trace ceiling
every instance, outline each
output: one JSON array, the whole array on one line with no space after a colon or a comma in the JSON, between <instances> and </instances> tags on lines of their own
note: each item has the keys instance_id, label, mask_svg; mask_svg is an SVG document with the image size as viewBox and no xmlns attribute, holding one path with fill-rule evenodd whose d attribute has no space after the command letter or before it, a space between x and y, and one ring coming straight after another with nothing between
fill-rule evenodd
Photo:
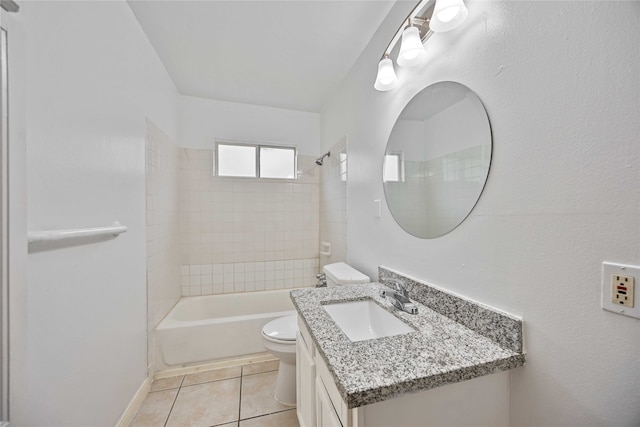
<instances>
[{"instance_id":1,"label":"ceiling","mask_svg":"<svg viewBox=\"0 0 640 427\"><path fill-rule=\"evenodd\" d=\"M451 82L440 82L429 86L414 96L402 111L400 117L402 120L417 121L425 121L434 115L443 111L461 101L466 97L473 93L462 85L454 84L452 86Z\"/></svg>"},{"instance_id":2,"label":"ceiling","mask_svg":"<svg viewBox=\"0 0 640 427\"><path fill-rule=\"evenodd\" d=\"M206 0L194 1L128 0L130 6L179 90L184 95L304 111L319 112L327 98L347 74L395 2L391 0L346 0L230 1Z\"/></svg>"}]
</instances>

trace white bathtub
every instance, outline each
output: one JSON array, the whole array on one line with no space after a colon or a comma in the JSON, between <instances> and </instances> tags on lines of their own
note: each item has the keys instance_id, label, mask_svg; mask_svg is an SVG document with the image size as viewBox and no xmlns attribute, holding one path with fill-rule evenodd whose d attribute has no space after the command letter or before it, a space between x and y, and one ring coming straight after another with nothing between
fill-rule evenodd
<instances>
[{"instance_id":1,"label":"white bathtub","mask_svg":"<svg viewBox=\"0 0 640 427\"><path fill-rule=\"evenodd\" d=\"M156 328L156 339L160 361L168 367L179 365L186 365L267 351L262 344L261 329L270 320L283 316L296 313L289 295L291 289L279 290L191 297L183 297Z\"/></svg>"}]
</instances>

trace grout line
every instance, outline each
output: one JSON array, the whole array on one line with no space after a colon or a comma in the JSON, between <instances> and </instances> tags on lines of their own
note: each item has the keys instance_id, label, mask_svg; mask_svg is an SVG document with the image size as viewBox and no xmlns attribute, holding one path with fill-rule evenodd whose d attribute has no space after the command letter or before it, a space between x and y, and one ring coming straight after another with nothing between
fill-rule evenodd
<instances>
[{"instance_id":1,"label":"grout line","mask_svg":"<svg viewBox=\"0 0 640 427\"><path fill-rule=\"evenodd\" d=\"M257 363L266 363L274 360L261 360L237 365L241 368L240 376L204 382L202 383L188 385L184 385L187 373L184 374L179 386L177 387L177 392L169 412L162 427L166 427L167 424L181 390L184 387L188 387L215 382L235 379L239 378L240 382L239 395L239 403L238 418L235 422L238 427L243 419L241 419L242 395L242 391L243 377L245 376L244 367L249 365L253 365ZM244 420L262 417L288 411L295 409L295 405L294 407L246 418ZM246 376L251 376L269 373L278 371L277 369L273 370L249 374ZM175 390L176 388L170 388L172 389L159 390L156 392ZM223 425L229 423L218 424L219 425ZM197 371L193 373L199 373ZM168 376L163 378L169 378ZM154 379L160 379L159 377Z\"/></svg>"},{"instance_id":2,"label":"grout line","mask_svg":"<svg viewBox=\"0 0 640 427\"><path fill-rule=\"evenodd\" d=\"M166 427L172 411L174 407L181 389L181 387L179 387L173 402L171 406L170 410L163 425L163 427ZM184 382L184 377L183 380Z\"/></svg>"},{"instance_id":3,"label":"grout line","mask_svg":"<svg viewBox=\"0 0 640 427\"><path fill-rule=\"evenodd\" d=\"M242 392L243 376L244 366L242 366L241 369L240 381L239 396L239 400L238 419L237 423L238 427L240 422L241 417L242 399Z\"/></svg>"},{"instance_id":4,"label":"grout line","mask_svg":"<svg viewBox=\"0 0 640 427\"><path fill-rule=\"evenodd\" d=\"M236 421L224 422L220 424L216 424L209 427L225 426L231 424L235 422L237 427L239 424L239 420Z\"/></svg>"},{"instance_id":5,"label":"grout line","mask_svg":"<svg viewBox=\"0 0 640 427\"><path fill-rule=\"evenodd\" d=\"M276 414L289 411L292 411L296 409L296 407L295 406L290 408L273 412L268 413L260 415L250 417L243 419L239 420L242 421L258 418Z\"/></svg>"},{"instance_id":6,"label":"grout line","mask_svg":"<svg viewBox=\"0 0 640 427\"><path fill-rule=\"evenodd\" d=\"M182 385L181 388L184 387L191 387L206 384L210 383L223 381L237 379L237 378L241 378L241 376L237 376L235 377L231 377L213 380L210 380L198 383L192 384Z\"/></svg>"},{"instance_id":7,"label":"grout line","mask_svg":"<svg viewBox=\"0 0 640 427\"><path fill-rule=\"evenodd\" d=\"M251 376L256 375L269 373L273 372L277 372L278 371L277 367L276 369L260 372L252 373L248 374L244 374L244 371L242 375L243 377L247 376Z\"/></svg>"}]
</instances>

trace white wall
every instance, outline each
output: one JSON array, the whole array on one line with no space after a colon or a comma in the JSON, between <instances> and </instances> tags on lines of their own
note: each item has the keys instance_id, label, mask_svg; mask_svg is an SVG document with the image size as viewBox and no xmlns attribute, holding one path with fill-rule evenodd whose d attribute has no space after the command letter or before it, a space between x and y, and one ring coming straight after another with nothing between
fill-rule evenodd
<instances>
[{"instance_id":1,"label":"white wall","mask_svg":"<svg viewBox=\"0 0 640 427\"><path fill-rule=\"evenodd\" d=\"M31 252L28 261L28 319L27 390L27 411L22 418L12 418L12 425L45 426L101 426L114 425L146 376L145 195L145 141L147 116L175 141L177 133L177 92L126 2L48 2L21 2L20 18L23 22L26 36L27 100L28 225L30 229L48 229L103 225L118 220L129 227L129 231L117 238L103 242Z\"/></svg>"},{"instance_id":2,"label":"white wall","mask_svg":"<svg viewBox=\"0 0 640 427\"><path fill-rule=\"evenodd\" d=\"M462 30L434 36L427 44L428 62L416 69L397 69L402 84L392 92L378 93L373 88L377 61L391 36L413 5L405 1L396 6L322 113L323 146L325 150L343 134L349 133L349 176L348 239L350 263L373 277L381 264L524 317L527 365L511 373L511 425L516 426L637 426L640 422L638 395L640 383L640 321L600 310L600 267L603 260L640 264L640 191L640 152L637 139L640 132L640 54L640 2L528 2L469 2L469 18ZM396 225L385 205L382 219L375 219L372 200L383 197L381 170L386 141L404 104L425 85L444 80L458 81L473 89L484 103L491 121L494 140L493 161L486 188L476 209L459 228L440 238L425 241L408 235Z\"/></svg>"},{"instance_id":3,"label":"white wall","mask_svg":"<svg viewBox=\"0 0 640 427\"><path fill-rule=\"evenodd\" d=\"M269 107L222 101L186 96L180 96L179 113L179 131L178 146L187 148L212 149L215 138L265 142L272 142L297 146L299 155L320 155L320 114Z\"/></svg>"}]
</instances>

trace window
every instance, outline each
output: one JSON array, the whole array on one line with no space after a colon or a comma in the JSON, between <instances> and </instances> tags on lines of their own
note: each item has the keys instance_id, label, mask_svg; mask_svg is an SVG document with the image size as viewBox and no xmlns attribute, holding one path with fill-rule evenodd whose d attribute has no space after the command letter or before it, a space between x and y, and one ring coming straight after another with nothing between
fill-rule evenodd
<instances>
[{"instance_id":1,"label":"window","mask_svg":"<svg viewBox=\"0 0 640 427\"><path fill-rule=\"evenodd\" d=\"M217 157L218 161L217 168L218 176L249 177L256 177L256 147L250 146L218 144L217 149Z\"/></svg>"},{"instance_id":2,"label":"window","mask_svg":"<svg viewBox=\"0 0 640 427\"><path fill-rule=\"evenodd\" d=\"M218 142L216 146L216 175L222 177L242 177L288 179L296 179L296 150L292 147L284 147L266 146L251 144L245 144Z\"/></svg>"},{"instance_id":3,"label":"window","mask_svg":"<svg viewBox=\"0 0 640 427\"><path fill-rule=\"evenodd\" d=\"M341 181L346 182L347 180L347 153L344 151L342 151L338 153L338 174L340 178Z\"/></svg>"},{"instance_id":4,"label":"window","mask_svg":"<svg viewBox=\"0 0 640 427\"><path fill-rule=\"evenodd\" d=\"M260 165L259 170L261 178L269 178L292 179L296 178L295 169L295 149L289 148L281 148L260 146L259 151Z\"/></svg>"},{"instance_id":5,"label":"window","mask_svg":"<svg viewBox=\"0 0 640 427\"><path fill-rule=\"evenodd\" d=\"M402 158L401 154L395 154L386 154L384 158L383 173L383 182L397 182L404 181L402 166Z\"/></svg>"}]
</instances>

